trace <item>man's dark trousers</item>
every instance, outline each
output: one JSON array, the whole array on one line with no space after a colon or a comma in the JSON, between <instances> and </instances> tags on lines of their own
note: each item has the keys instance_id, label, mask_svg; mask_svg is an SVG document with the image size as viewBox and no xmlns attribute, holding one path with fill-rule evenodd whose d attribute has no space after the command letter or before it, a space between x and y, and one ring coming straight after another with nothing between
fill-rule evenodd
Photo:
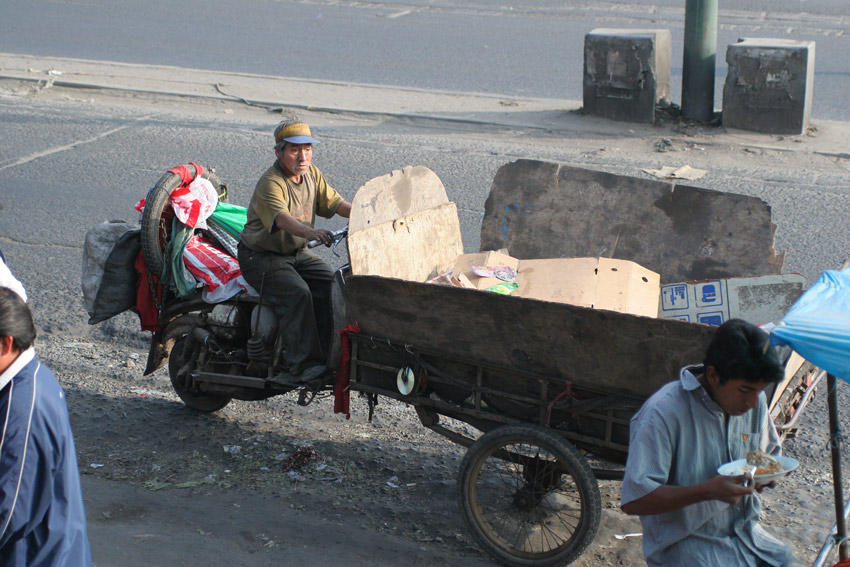
<instances>
[{"instance_id":1,"label":"man's dark trousers","mask_svg":"<svg viewBox=\"0 0 850 567\"><path fill-rule=\"evenodd\" d=\"M279 319L286 359L294 373L307 366L317 364L324 365L331 332L331 310L330 287L334 273L325 262L309 251L302 249L291 255L252 250L240 243L238 249L238 260L245 280L258 292L262 294L263 305L271 308Z\"/></svg>"}]
</instances>

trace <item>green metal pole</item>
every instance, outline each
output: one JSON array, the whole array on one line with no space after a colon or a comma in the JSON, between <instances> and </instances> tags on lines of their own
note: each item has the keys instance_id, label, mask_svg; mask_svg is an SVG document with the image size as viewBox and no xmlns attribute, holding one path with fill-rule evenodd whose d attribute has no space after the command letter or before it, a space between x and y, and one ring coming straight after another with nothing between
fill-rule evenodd
<instances>
[{"instance_id":1,"label":"green metal pole","mask_svg":"<svg viewBox=\"0 0 850 567\"><path fill-rule=\"evenodd\" d=\"M717 32L717 0L686 0L685 17L682 99L682 116L702 122L710 122L714 116L714 97Z\"/></svg>"}]
</instances>

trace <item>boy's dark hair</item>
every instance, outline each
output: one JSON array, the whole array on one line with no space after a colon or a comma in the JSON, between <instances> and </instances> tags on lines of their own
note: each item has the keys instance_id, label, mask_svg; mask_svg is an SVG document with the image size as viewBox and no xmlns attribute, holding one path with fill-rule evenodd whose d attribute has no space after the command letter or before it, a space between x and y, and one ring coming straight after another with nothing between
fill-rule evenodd
<instances>
[{"instance_id":1,"label":"boy's dark hair","mask_svg":"<svg viewBox=\"0 0 850 567\"><path fill-rule=\"evenodd\" d=\"M30 310L21 297L14 291L5 287L0 287L0 337L12 336L13 340L13 348L18 351L23 351L32 346L36 337L36 331Z\"/></svg>"},{"instance_id":2,"label":"boy's dark hair","mask_svg":"<svg viewBox=\"0 0 850 567\"><path fill-rule=\"evenodd\" d=\"M733 379L744 379L749 382L758 382L775 383L780 381L785 373L775 349L770 346L768 334L760 328L741 319L730 319L719 327L710 341L706 353L704 363L706 369L710 366L714 366L719 376L721 384Z\"/></svg>"}]
</instances>

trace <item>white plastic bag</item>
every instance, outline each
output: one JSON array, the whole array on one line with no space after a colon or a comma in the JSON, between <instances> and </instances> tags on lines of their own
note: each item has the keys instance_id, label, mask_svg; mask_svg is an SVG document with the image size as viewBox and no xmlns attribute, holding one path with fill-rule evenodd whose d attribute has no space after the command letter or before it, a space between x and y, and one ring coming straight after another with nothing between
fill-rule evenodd
<instances>
[{"instance_id":1,"label":"white plastic bag","mask_svg":"<svg viewBox=\"0 0 850 567\"><path fill-rule=\"evenodd\" d=\"M218 203L218 194L211 182L199 176L194 179L188 186L175 189L171 194L171 203L177 217L183 224L192 228L207 229L206 220L215 209Z\"/></svg>"}]
</instances>

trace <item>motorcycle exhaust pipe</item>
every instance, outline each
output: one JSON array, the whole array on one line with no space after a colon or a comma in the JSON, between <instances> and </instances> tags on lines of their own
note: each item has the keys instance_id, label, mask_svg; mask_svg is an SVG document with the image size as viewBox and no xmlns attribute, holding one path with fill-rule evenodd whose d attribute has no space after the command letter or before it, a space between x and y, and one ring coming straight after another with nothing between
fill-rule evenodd
<instances>
[{"instance_id":1,"label":"motorcycle exhaust pipe","mask_svg":"<svg viewBox=\"0 0 850 567\"><path fill-rule=\"evenodd\" d=\"M220 350L220 347L215 342L213 334L208 330L201 327L195 327L192 332L191 336L203 346L207 346L215 350Z\"/></svg>"},{"instance_id":2,"label":"motorcycle exhaust pipe","mask_svg":"<svg viewBox=\"0 0 850 567\"><path fill-rule=\"evenodd\" d=\"M184 363L178 371L178 376L184 376L185 383L184 387L189 388L191 380L189 374L191 370L197 366L202 366L201 353L202 346L207 346L209 350L221 350L215 341L211 332L201 327L195 327L186 337L183 352L183 359Z\"/></svg>"}]
</instances>

